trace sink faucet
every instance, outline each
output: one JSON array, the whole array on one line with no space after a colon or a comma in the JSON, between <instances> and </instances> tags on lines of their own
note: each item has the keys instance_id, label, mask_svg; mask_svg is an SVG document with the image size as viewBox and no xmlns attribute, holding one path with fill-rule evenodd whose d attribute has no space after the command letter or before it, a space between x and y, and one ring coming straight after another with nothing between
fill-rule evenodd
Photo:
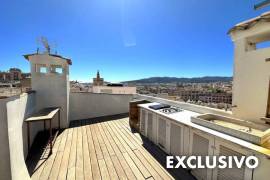
<instances>
[{"instance_id":1,"label":"sink faucet","mask_svg":"<svg viewBox=\"0 0 270 180\"><path fill-rule=\"evenodd\" d=\"M231 108L236 108L238 106L236 105L232 105Z\"/></svg>"}]
</instances>

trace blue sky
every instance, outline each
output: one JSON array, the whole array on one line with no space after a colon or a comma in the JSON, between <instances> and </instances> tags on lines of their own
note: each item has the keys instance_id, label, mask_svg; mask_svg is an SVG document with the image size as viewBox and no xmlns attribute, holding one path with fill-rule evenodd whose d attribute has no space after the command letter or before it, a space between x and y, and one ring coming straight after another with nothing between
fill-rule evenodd
<instances>
[{"instance_id":1,"label":"blue sky","mask_svg":"<svg viewBox=\"0 0 270 180\"><path fill-rule=\"evenodd\" d=\"M258 11L253 11L253 5L262 0L157 0L39 0L3 0L0 7L0 37L1 43L0 70L7 70L11 67L18 67L25 71L29 71L29 64L21 55L35 52L37 46L36 37L45 36L56 48L58 53L66 57L70 57L73 62L70 75L72 80L90 81L98 69L105 80L115 82L157 76L191 77L204 76L231 76L233 69L233 45L227 33L228 29L240 22L258 15L270 9L269 7Z\"/></svg>"}]
</instances>

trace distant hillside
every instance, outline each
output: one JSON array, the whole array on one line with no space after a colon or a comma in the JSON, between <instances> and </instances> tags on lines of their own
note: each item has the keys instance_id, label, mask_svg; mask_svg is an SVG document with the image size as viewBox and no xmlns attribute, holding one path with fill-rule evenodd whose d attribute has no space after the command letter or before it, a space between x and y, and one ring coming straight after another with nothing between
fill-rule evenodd
<instances>
[{"instance_id":1,"label":"distant hillside","mask_svg":"<svg viewBox=\"0 0 270 180\"><path fill-rule=\"evenodd\" d=\"M212 76L208 76L204 77L188 78L166 77L153 77L142 79L129 81L121 82L124 83L140 83L142 84L147 83L151 84L149 83L203 83L220 82L228 82L232 81L232 77L228 77Z\"/></svg>"}]
</instances>

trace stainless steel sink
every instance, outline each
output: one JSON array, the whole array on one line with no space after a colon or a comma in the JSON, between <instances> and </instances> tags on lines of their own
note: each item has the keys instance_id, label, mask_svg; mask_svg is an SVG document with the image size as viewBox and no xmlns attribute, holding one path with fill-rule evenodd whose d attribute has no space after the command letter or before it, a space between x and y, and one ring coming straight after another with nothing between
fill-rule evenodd
<instances>
[{"instance_id":1,"label":"stainless steel sink","mask_svg":"<svg viewBox=\"0 0 270 180\"><path fill-rule=\"evenodd\" d=\"M247 141L260 145L261 145L267 141L270 137L270 126L266 124L260 123L256 123L239 119L213 114L202 114L204 115L200 115L192 117L191 116L191 121L194 123L222 132Z\"/></svg>"}]
</instances>

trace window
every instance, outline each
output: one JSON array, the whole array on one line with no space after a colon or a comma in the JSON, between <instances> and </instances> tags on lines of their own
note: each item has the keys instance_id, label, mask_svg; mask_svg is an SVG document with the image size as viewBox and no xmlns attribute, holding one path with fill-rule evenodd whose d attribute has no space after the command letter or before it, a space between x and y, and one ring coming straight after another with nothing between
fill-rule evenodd
<instances>
[{"instance_id":1,"label":"window","mask_svg":"<svg viewBox=\"0 0 270 180\"><path fill-rule=\"evenodd\" d=\"M64 72L64 70L61 65L51 65L51 69L50 67L51 71L51 73L59 74L63 74Z\"/></svg>"},{"instance_id":2,"label":"window","mask_svg":"<svg viewBox=\"0 0 270 180\"><path fill-rule=\"evenodd\" d=\"M63 74L63 68L61 68L57 67L56 69L55 67L55 73L59 74Z\"/></svg>"},{"instance_id":3,"label":"window","mask_svg":"<svg viewBox=\"0 0 270 180\"><path fill-rule=\"evenodd\" d=\"M40 67L40 71L38 72L43 73L47 73L47 68L45 67Z\"/></svg>"},{"instance_id":4,"label":"window","mask_svg":"<svg viewBox=\"0 0 270 180\"><path fill-rule=\"evenodd\" d=\"M260 42L256 44L256 48L259 49L266 48L270 47L270 41L263 41L265 42Z\"/></svg>"},{"instance_id":5,"label":"window","mask_svg":"<svg viewBox=\"0 0 270 180\"><path fill-rule=\"evenodd\" d=\"M38 73L42 73L43 74L47 73L47 68L45 64L36 64L36 72Z\"/></svg>"},{"instance_id":6,"label":"window","mask_svg":"<svg viewBox=\"0 0 270 180\"><path fill-rule=\"evenodd\" d=\"M266 33L258 35L251 37L247 38L246 47L246 51L251 51L259 49L269 48L270 46L270 38L269 34L264 34Z\"/></svg>"}]
</instances>

